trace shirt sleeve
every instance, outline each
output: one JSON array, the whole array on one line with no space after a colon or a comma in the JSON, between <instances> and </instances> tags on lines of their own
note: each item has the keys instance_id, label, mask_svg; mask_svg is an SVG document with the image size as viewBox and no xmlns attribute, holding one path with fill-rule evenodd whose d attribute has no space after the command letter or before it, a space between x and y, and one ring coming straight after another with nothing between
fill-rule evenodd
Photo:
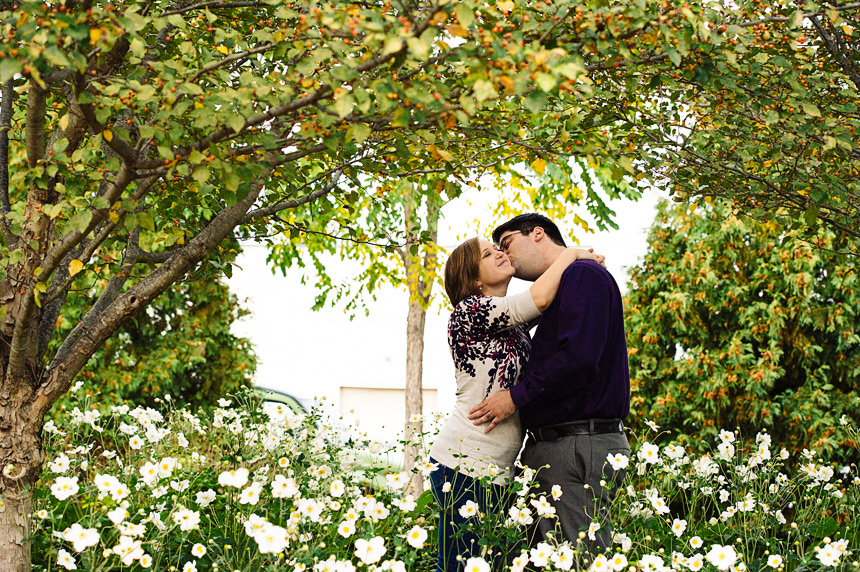
<instances>
[{"instance_id":1,"label":"shirt sleeve","mask_svg":"<svg viewBox=\"0 0 860 572\"><path fill-rule=\"evenodd\" d=\"M576 385L581 378L591 379L598 366L608 335L610 297L605 285L594 270L584 266L575 265L565 272L558 293L558 329L553 352L537 366L528 370L522 381L511 389L510 397L519 409L544 393L559 387Z\"/></svg>"},{"instance_id":2,"label":"shirt sleeve","mask_svg":"<svg viewBox=\"0 0 860 572\"><path fill-rule=\"evenodd\" d=\"M470 334L475 335L482 335L493 334L528 323L538 317L540 313L535 304L530 291L526 291L518 294L504 297L482 296L471 296L459 303L455 310L455 321L466 323Z\"/></svg>"}]
</instances>

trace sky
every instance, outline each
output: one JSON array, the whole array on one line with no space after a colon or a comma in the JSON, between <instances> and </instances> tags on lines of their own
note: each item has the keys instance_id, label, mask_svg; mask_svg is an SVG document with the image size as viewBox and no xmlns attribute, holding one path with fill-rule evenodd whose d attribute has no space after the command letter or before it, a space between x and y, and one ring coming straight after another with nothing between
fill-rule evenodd
<instances>
[{"instance_id":1,"label":"sky","mask_svg":"<svg viewBox=\"0 0 860 572\"><path fill-rule=\"evenodd\" d=\"M324 397L331 407L342 412L350 423L362 424L367 432L388 441L402 425L402 408L398 412L399 398L394 399L395 389L403 388L405 380L407 293L388 286L377 297L377 301L368 303L371 315L360 314L351 321L341 308L326 308L316 312L311 310L315 294L312 278L306 286L300 283L302 269L290 270L288 275L274 274L266 262L266 247L248 243L235 263L239 266L227 284L252 314L233 325L233 333L251 339L260 362L255 377L255 385L289 393L306 402ZM624 292L628 270L645 254L647 229L652 222L659 194L651 191L636 203L626 200L610 201L619 229L580 236L581 244L594 247L596 252L606 255L606 265ZM436 390L435 408L443 412L452 408L455 398L453 363L447 345L447 309L431 308L426 319L423 387ZM476 220L486 220L496 197L492 192L475 190L445 207L438 242L448 248L460 243ZM362 390L343 390L343 388L389 388L355 400ZM530 284L514 279L509 288L509 294L524 291ZM338 264L338 274L349 275L350 265L333 258L331 264Z\"/></svg>"}]
</instances>

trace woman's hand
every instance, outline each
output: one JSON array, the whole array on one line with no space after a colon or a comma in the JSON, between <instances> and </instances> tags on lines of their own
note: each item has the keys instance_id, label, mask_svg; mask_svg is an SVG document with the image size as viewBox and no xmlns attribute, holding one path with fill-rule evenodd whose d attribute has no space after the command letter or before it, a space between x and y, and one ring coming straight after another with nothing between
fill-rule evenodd
<instances>
[{"instance_id":1,"label":"woman's hand","mask_svg":"<svg viewBox=\"0 0 860 572\"><path fill-rule=\"evenodd\" d=\"M593 260L604 266L605 256L598 254L594 254L593 249L567 248L561 255L562 259L569 264L581 259L588 260Z\"/></svg>"}]
</instances>

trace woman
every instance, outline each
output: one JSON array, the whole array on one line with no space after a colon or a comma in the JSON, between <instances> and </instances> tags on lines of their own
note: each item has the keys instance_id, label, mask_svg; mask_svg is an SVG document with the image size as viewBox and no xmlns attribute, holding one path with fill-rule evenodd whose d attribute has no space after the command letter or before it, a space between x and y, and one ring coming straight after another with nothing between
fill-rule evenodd
<instances>
[{"instance_id":1,"label":"woman","mask_svg":"<svg viewBox=\"0 0 860 572\"><path fill-rule=\"evenodd\" d=\"M449 321L449 344L456 368L457 399L454 411L438 435L431 449L431 462L440 465L431 475L433 493L440 507L438 572L456 572L467 557L481 555L477 535L464 525L476 508L485 513L497 510L502 490L501 485L510 474L523 440L523 433L517 413L500 423L489 433L468 419L470 409L497 391L510 388L518 382L525 368L531 346L526 325L537 318L553 302L563 271L578 258L603 259L581 249L567 249L527 291L505 298L514 270L507 256L484 239L472 238L457 247L447 261L445 271L445 289L454 309ZM477 481L478 477L490 477L493 484L485 488Z\"/></svg>"}]
</instances>

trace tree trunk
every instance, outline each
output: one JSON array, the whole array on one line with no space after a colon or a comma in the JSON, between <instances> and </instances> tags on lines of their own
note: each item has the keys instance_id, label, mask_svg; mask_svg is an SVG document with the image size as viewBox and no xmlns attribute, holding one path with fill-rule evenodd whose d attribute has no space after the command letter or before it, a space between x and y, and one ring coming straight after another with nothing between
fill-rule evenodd
<instances>
[{"instance_id":1,"label":"tree trunk","mask_svg":"<svg viewBox=\"0 0 860 572\"><path fill-rule=\"evenodd\" d=\"M4 386L0 392L0 476L0 569L4 572L28 572L30 568L30 537L32 533L33 495L35 485L41 470L44 454L41 441L41 419L33 419L31 404Z\"/></svg>"},{"instance_id":2,"label":"tree trunk","mask_svg":"<svg viewBox=\"0 0 860 572\"><path fill-rule=\"evenodd\" d=\"M404 470L411 476L409 485L411 493L416 496L423 491L423 478L420 473L412 474L416 461L422 450L421 435L423 431L423 423L420 416L423 410L423 391L422 386L424 337L426 310L419 297L410 292L410 301L407 319L407 348L405 398L405 410L406 414L405 427ZM412 417L417 415L418 421L413 421Z\"/></svg>"}]
</instances>

